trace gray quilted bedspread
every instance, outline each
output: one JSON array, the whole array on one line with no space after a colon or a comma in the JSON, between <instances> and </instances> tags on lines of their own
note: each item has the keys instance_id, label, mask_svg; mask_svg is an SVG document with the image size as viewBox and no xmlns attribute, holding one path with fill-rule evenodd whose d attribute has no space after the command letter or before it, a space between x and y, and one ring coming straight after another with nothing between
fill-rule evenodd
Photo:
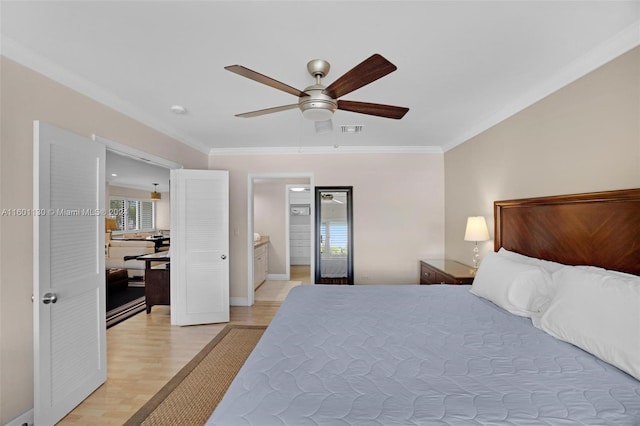
<instances>
[{"instance_id":1,"label":"gray quilted bedspread","mask_svg":"<svg viewBox=\"0 0 640 426\"><path fill-rule=\"evenodd\" d=\"M640 382L612 366L569 344L559 341L531 325L531 320L511 314L469 292L469 286L317 286L294 287L207 424L228 426L245 425L561 425L640 425Z\"/></svg>"}]
</instances>

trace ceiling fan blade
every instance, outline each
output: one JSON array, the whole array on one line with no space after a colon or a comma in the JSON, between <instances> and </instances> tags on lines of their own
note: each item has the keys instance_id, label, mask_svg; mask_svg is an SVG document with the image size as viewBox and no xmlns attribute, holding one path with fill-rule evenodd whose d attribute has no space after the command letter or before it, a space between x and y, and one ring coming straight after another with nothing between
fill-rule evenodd
<instances>
[{"instance_id":1,"label":"ceiling fan blade","mask_svg":"<svg viewBox=\"0 0 640 426\"><path fill-rule=\"evenodd\" d=\"M409 110L409 108L374 103L358 102L354 101L338 100L338 109L348 111L382 117L396 119L401 119Z\"/></svg>"},{"instance_id":2,"label":"ceiling fan blade","mask_svg":"<svg viewBox=\"0 0 640 426\"><path fill-rule=\"evenodd\" d=\"M271 78L252 70L240 65L232 65L230 66L226 66L225 69L242 76L266 85L291 94L298 97L308 96L307 94L297 89Z\"/></svg>"},{"instance_id":3,"label":"ceiling fan blade","mask_svg":"<svg viewBox=\"0 0 640 426\"><path fill-rule=\"evenodd\" d=\"M291 104L287 105L269 108L235 115L237 117L247 118L259 116L274 113L291 109L298 108L298 104Z\"/></svg>"},{"instance_id":4,"label":"ceiling fan blade","mask_svg":"<svg viewBox=\"0 0 640 426\"><path fill-rule=\"evenodd\" d=\"M341 97L374 81L396 70L398 68L379 54L375 54L370 57L356 66L340 77L326 88L323 92L334 99Z\"/></svg>"}]
</instances>

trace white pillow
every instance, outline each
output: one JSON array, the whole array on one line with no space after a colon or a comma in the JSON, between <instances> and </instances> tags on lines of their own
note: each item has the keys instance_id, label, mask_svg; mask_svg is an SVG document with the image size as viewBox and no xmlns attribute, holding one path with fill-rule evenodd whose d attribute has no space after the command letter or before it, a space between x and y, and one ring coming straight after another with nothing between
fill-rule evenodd
<instances>
[{"instance_id":1,"label":"white pillow","mask_svg":"<svg viewBox=\"0 0 640 426\"><path fill-rule=\"evenodd\" d=\"M548 302L548 296L551 279L549 274L537 266L516 262L490 251L484 258L476 274L470 291L474 294L490 301L511 313L521 316L530 317L534 314L540 312Z\"/></svg>"},{"instance_id":2,"label":"white pillow","mask_svg":"<svg viewBox=\"0 0 640 426\"><path fill-rule=\"evenodd\" d=\"M528 256L515 252L507 250L502 246L497 253L506 257L511 260L516 261L527 264L539 266L547 271L551 274L561 269L565 265L560 263Z\"/></svg>"},{"instance_id":3,"label":"white pillow","mask_svg":"<svg viewBox=\"0 0 640 426\"><path fill-rule=\"evenodd\" d=\"M639 277L635 275L618 271L606 269L594 266L581 265L577 265L576 268L587 271L605 275L609 275L617 277L620 277L624 279L638 279Z\"/></svg>"},{"instance_id":4,"label":"white pillow","mask_svg":"<svg viewBox=\"0 0 640 426\"><path fill-rule=\"evenodd\" d=\"M567 266L553 275L556 293L548 308L540 320L540 325L542 329L556 338L573 344L630 374L640 380L640 277L624 277L576 267Z\"/></svg>"}]
</instances>

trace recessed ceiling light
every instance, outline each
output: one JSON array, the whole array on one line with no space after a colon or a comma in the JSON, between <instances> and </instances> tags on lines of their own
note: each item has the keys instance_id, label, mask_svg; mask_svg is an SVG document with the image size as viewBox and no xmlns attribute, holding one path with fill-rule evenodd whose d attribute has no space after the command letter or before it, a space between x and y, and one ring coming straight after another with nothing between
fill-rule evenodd
<instances>
[{"instance_id":1,"label":"recessed ceiling light","mask_svg":"<svg viewBox=\"0 0 640 426\"><path fill-rule=\"evenodd\" d=\"M115 173L112 173L111 175L112 177L116 177L119 176Z\"/></svg>"},{"instance_id":2,"label":"recessed ceiling light","mask_svg":"<svg viewBox=\"0 0 640 426\"><path fill-rule=\"evenodd\" d=\"M170 108L173 113L178 114L184 114L187 112L186 108L180 105L174 105Z\"/></svg>"}]
</instances>

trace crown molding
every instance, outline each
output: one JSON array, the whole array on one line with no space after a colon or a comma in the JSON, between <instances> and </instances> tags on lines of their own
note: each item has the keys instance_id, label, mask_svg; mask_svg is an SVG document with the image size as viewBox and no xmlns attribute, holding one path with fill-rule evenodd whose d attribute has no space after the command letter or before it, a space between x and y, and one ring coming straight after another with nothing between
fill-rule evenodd
<instances>
[{"instance_id":1,"label":"crown molding","mask_svg":"<svg viewBox=\"0 0 640 426\"><path fill-rule=\"evenodd\" d=\"M439 146L317 146L313 147L255 147L233 148L212 148L208 154L215 156L250 155L307 155L320 154L324 155L331 154L442 154L443 152Z\"/></svg>"},{"instance_id":2,"label":"crown molding","mask_svg":"<svg viewBox=\"0 0 640 426\"><path fill-rule=\"evenodd\" d=\"M164 124L128 102L108 92L99 86L71 72L67 69L59 66L10 38L0 35L0 54L55 81L84 95L128 117L175 139L179 142L192 148L204 154L208 154L210 147L206 146L200 142L180 133Z\"/></svg>"},{"instance_id":3,"label":"crown molding","mask_svg":"<svg viewBox=\"0 0 640 426\"><path fill-rule=\"evenodd\" d=\"M597 46L584 56L573 62L548 79L530 90L522 97L485 120L473 126L458 137L443 145L443 152L446 152L485 131L564 87L634 48L640 45L640 19L606 41Z\"/></svg>"},{"instance_id":4,"label":"crown molding","mask_svg":"<svg viewBox=\"0 0 640 426\"><path fill-rule=\"evenodd\" d=\"M91 137L93 141L103 144L109 150L121 155L150 164L168 169L182 169L184 165L167 159L132 147L118 142L113 141L92 133Z\"/></svg>"}]
</instances>

